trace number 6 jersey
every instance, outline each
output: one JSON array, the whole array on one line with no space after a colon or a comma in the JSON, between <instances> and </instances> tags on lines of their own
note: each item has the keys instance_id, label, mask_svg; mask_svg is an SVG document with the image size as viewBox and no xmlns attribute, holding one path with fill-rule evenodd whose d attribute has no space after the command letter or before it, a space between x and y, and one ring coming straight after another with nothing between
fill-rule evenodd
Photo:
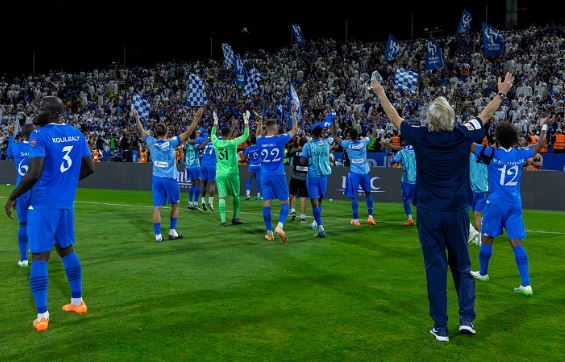
<instances>
[{"instance_id":1,"label":"number 6 jersey","mask_svg":"<svg viewBox=\"0 0 565 362\"><path fill-rule=\"evenodd\" d=\"M38 181L32 189L31 206L37 208L72 209L80 174L82 158L91 156L86 140L80 131L74 127L67 124L51 123L33 131L30 137L30 158L45 158L44 168Z\"/></svg>"},{"instance_id":2,"label":"number 6 jersey","mask_svg":"<svg viewBox=\"0 0 565 362\"><path fill-rule=\"evenodd\" d=\"M489 195L488 199L488 203L510 206L515 205L521 206L522 202L521 200L520 183L523 167L525 162L535 154L532 148L513 148L507 149L499 147L494 149L494 155L488 166ZM476 145L475 155L479 156L484 147L483 145Z\"/></svg>"}]
</instances>

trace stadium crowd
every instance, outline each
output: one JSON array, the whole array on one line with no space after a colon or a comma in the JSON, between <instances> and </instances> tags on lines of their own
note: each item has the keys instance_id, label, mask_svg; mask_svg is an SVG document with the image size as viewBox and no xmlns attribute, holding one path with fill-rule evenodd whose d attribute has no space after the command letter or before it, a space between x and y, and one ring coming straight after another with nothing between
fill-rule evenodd
<instances>
[{"instance_id":1,"label":"stadium crowd","mask_svg":"<svg viewBox=\"0 0 565 362\"><path fill-rule=\"evenodd\" d=\"M458 123L479 112L488 102L496 88L496 78L507 71L515 74L517 80L509 98L496 114L488 132L488 141L493 143L495 122L506 120L513 122L527 142L534 143L545 117L554 117L555 121L548 131L548 151L563 152L565 147L561 130L565 128L565 27L548 26L505 32L506 50L504 57L487 59L482 51L480 32L465 36L453 35L435 39L443 49L444 68L440 70L425 71L425 39L403 42L403 53L392 62L385 62L383 56L384 43L353 42L341 43L331 39L311 40L301 47L283 48L273 53L261 50L244 54L247 69L253 64L262 76L259 92L252 97L244 97L243 90L235 87L233 69L225 69L222 62L215 59L195 62L159 64L153 67L116 68L77 73L53 72L43 75L0 79L0 158L5 160L9 124L31 122L37 102L45 95L56 95L66 102L65 119L84 133L96 157L105 160L127 160L148 159L145 147L139 138L130 111L132 95L137 92L151 104L149 130L155 122L165 122L173 132L181 132L192 116L192 110L185 105L187 94L186 80L190 73L198 74L205 83L210 107L216 110L224 124L236 124L245 109L255 108L268 117L285 119L288 95L287 81L291 78L301 101L301 117L299 128L308 132L310 124L324 119L327 112L336 111L340 132L346 134L351 127L359 127L362 133L373 133L373 123L377 124L377 136L368 148L374 151L382 150L380 141L396 141L396 134L374 95L364 86L373 70L379 71L389 92L393 104L405 119L424 120L428 105L436 96L444 95L455 108ZM412 69L419 74L418 91L412 94L402 94L393 90L392 76L397 67ZM201 131L209 131L212 124L210 111L201 122Z\"/></svg>"}]
</instances>

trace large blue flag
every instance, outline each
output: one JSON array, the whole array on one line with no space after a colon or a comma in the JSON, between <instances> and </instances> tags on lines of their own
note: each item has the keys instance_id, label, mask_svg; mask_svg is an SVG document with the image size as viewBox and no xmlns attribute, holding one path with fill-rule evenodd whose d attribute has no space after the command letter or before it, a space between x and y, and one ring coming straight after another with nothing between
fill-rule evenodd
<instances>
[{"instance_id":1,"label":"large blue flag","mask_svg":"<svg viewBox=\"0 0 565 362\"><path fill-rule=\"evenodd\" d=\"M231 69L234 65L235 55L230 45L226 43L222 43L222 48L224 56L224 65L226 69Z\"/></svg>"},{"instance_id":2,"label":"large blue flag","mask_svg":"<svg viewBox=\"0 0 565 362\"><path fill-rule=\"evenodd\" d=\"M244 65L242 60L239 55L235 55L235 82L238 87L244 87L246 83L247 79L247 71Z\"/></svg>"},{"instance_id":3,"label":"large blue flag","mask_svg":"<svg viewBox=\"0 0 565 362\"><path fill-rule=\"evenodd\" d=\"M442 50L440 46L436 43L429 39L426 43L425 67L426 70L435 70L443 68Z\"/></svg>"},{"instance_id":4,"label":"large blue flag","mask_svg":"<svg viewBox=\"0 0 565 362\"><path fill-rule=\"evenodd\" d=\"M300 101L296 92L290 81L289 80L288 87L288 123L289 127L292 127L293 123L292 122L292 115L291 117L292 109L292 105L294 104L296 105L296 109L295 114L297 122L301 121L300 120L301 109L300 105Z\"/></svg>"},{"instance_id":5,"label":"large blue flag","mask_svg":"<svg viewBox=\"0 0 565 362\"><path fill-rule=\"evenodd\" d=\"M147 101L138 94L134 94L132 97L132 101L131 108L136 110L142 120L146 121L149 119L150 105L148 101Z\"/></svg>"},{"instance_id":6,"label":"large blue flag","mask_svg":"<svg viewBox=\"0 0 565 362\"><path fill-rule=\"evenodd\" d=\"M249 73L249 77L248 75L247 81L244 87L244 92L245 96L249 97L257 92L259 88L259 81L261 80L261 76L254 66L250 69Z\"/></svg>"},{"instance_id":7,"label":"large blue flag","mask_svg":"<svg viewBox=\"0 0 565 362\"><path fill-rule=\"evenodd\" d=\"M483 48L485 55L490 57L503 55L505 50L505 40L502 32L495 28L483 23L482 26L482 32Z\"/></svg>"},{"instance_id":8,"label":"large blue flag","mask_svg":"<svg viewBox=\"0 0 565 362\"><path fill-rule=\"evenodd\" d=\"M389 35L385 49L385 52L384 57L385 61L390 61L398 57L401 53L402 49L399 41L391 34L389 34Z\"/></svg>"},{"instance_id":9,"label":"large blue flag","mask_svg":"<svg viewBox=\"0 0 565 362\"><path fill-rule=\"evenodd\" d=\"M320 122L314 123L311 127L311 131L315 129L314 128L318 127L327 128L331 127L336 116L337 115L336 112L331 112L326 116L325 120Z\"/></svg>"},{"instance_id":10,"label":"large blue flag","mask_svg":"<svg viewBox=\"0 0 565 362\"><path fill-rule=\"evenodd\" d=\"M291 26L295 39L296 43L300 45L305 43L305 39L303 35L302 31L299 25L297 24L291 24Z\"/></svg>"},{"instance_id":11,"label":"large blue flag","mask_svg":"<svg viewBox=\"0 0 565 362\"><path fill-rule=\"evenodd\" d=\"M204 87L204 83L202 81L198 76L194 74L190 74L187 82L188 84L188 88L187 92L188 94L186 104L190 106L202 106L206 105L208 101L207 98Z\"/></svg>"},{"instance_id":12,"label":"large blue flag","mask_svg":"<svg viewBox=\"0 0 565 362\"><path fill-rule=\"evenodd\" d=\"M466 10L464 10L457 28L457 33L460 34L467 34L471 29L472 15Z\"/></svg>"}]
</instances>

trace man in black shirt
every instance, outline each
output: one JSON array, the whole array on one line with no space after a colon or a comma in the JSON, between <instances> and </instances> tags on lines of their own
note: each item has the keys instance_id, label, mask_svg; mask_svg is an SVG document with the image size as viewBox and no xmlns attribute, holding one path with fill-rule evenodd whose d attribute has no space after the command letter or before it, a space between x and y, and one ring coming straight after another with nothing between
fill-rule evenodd
<instances>
[{"instance_id":1,"label":"man in black shirt","mask_svg":"<svg viewBox=\"0 0 565 362\"><path fill-rule=\"evenodd\" d=\"M292 222L296 219L295 205L296 201L295 196L300 197L300 206L301 212L300 219L300 223L306 222L305 210L306 206L306 200L308 196L306 181L308 166L303 164L300 157L303 147L307 142L306 137L302 137L299 141L299 146L292 149L289 153L289 157L293 170L289 187L291 214Z\"/></svg>"}]
</instances>

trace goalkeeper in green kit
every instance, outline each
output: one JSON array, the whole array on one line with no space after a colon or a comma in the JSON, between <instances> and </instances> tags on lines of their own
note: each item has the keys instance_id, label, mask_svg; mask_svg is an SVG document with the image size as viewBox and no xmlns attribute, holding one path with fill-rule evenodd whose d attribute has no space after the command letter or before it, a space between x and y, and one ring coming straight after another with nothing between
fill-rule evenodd
<instances>
[{"instance_id":1,"label":"goalkeeper in green kit","mask_svg":"<svg viewBox=\"0 0 565 362\"><path fill-rule=\"evenodd\" d=\"M226 196L233 196L233 213L232 224L237 225L242 223L239 219L239 214L240 202L239 198L240 188L240 180L237 156L237 147L247 139L249 135L249 120L250 114L247 110L243 115L245 127L244 134L234 139L233 136L233 129L226 127L221 130L222 136L222 140L216 136L218 125L218 117L215 111L213 114L214 124L211 133L211 141L215 151L216 157L216 184L219 201L219 209L221 225L226 226Z\"/></svg>"}]
</instances>

